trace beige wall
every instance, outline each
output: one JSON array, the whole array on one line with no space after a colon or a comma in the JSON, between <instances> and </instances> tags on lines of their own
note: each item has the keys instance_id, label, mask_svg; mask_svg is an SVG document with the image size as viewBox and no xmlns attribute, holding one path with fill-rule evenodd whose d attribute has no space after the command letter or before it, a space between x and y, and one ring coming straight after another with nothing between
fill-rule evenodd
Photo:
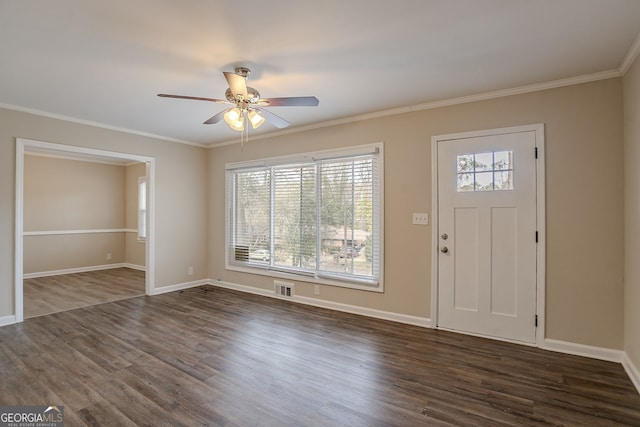
<instances>
[{"instance_id":1,"label":"beige wall","mask_svg":"<svg viewBox=\"0 0 640 427\"><path fill-rule=\"evenodd\" d=\"M24 232L123 229L125 224L125 167L91 162L30 155L25 155L24 166ZM96 233L84 234L35 235L24 237L24 274L121 263L125 260L124 232L103 234ZM106 258L111 253L111 259Z\"/></svg>"},{"instance_id":2,"label":"beige wall","mask_svg":"<svg viewBox=\"0 0 640 427\"><path fill-rule=\"evenodd\" d=\"M130 229L137 230L138 224L138 178L146 176L146 164L142 163L130 165L125 168L125 228ZM133 265L142 267L145 266L145 245L144 241L139 241L136 233L128 232L125 237L125 262Z\"/></svg>"},{"instance_id":3,"label":"beige wall","mask_svg":"<svg viewBox=\"0 0 640 427\"><path fill-rule=\"evenodd\" d=\"M93 162L28 155L25 155L24 168L24 231L78 230L87 229L108 229L125 228L125 170L124 166L102 164Z\"/></svg>"},{"instance_id":4,"label":"beige wall","mask_svg":"<svg viewBox=\"0 0 640 427\"><path fill-rule=\"evenodd\" d=\"M625 145L624 149L625 165L625 301L624 309L625 319L625 351L636 367L640 368L640 224L640 169L637 165L640 161L640 58L636 60L624 78L624 123Z\"/></svg>"},{"instance_id":5,"label":"beige wall","mask_svg":"<svg viewBox=\"0 0 640 427\"><path fill-rule=\"evenodd\" d=\"M430 250L431 228L411 225L411 212L431 211L430 141L431 135L537 123L546 123L547 202L547 338L615 349L623 349L624 320L623 275L623 142L622 79L610 79L586 84L375 119L249 142L242 152L238 144L209 150L12 111L0 109L0 292L0 317L13 314L15 138L19 137L156 157L156 287L209 278L272 289L272 279L224 270L224 163L297 152L385 141L385 290L383 294L322 286L320 298L415 316L430 317ZM637 280L626 287L635 299L627 305L627 349L638 359L638 321L628 308L637 306ZM633 149L638 129L627 122L627 151ZM637 64L625 82L626 94L637 93L629 86L637 84ZM299 281L296 292L313 298L312 286ZM187 266L194 266L194 276L187 275ZM636 243L627 239L627 248ZM637 108L637 96L631 108Z\"/></svg>"},{"instance_id":6,"label":"beige wall","mask_svg":"<svg viewBox=\"0 0 640 427\"><path fill-rule=\"evenodd\" d=\"M25 274L34 273L43 273L69 269L84 268L123 263L125 262L125 232L112 233L67 234L57 235L35 236L25 236L23 242L23 249L24 257L23 261ZM107 260L106 253L111 253L111 259Z\"/></svg>"},{"instance_id":7,"label":"beige wall","mask_svg":"<svg viewBox=\"0 0 640 427\"><path fill-rule=\"evenodd\" d=\"M622 84L619 78L544 91L386 117L266 139L249 141L242 152L238 144L211 149L209 160L211 194L210 255L210 278L272 290L273 278L224 270L224 163L315 150L385 141L385 292L381 294L323 285L320 297L328 300L416 316L430 317L430 297L431 227L412 226L412 212L431 212L431 139L433 135L538 123L546 125L547 284L546 317L548 338L615 349L623 349L623 177ZM312 285L297 281L296 293L314 298Z\"/></svg>"},{"instance_id":8,"label":"beige wall","mask_svg":"<svg viewBox=\"0 0 640 427\"><path fill-rule=\"evenodd\" d=\"M205 149L172 142L73 123L0 108L0 318L14 314L14 268L15 174L16 138L22 138L155 157L156 161L156 201L155 208L156 230L154 247L156 256L155 272L155 287L162 287L207 278L207 218L208 214L207 153ZM186 269L191 264L194 268L194 274L189 276Z\"/></svg>"}]
</instances>

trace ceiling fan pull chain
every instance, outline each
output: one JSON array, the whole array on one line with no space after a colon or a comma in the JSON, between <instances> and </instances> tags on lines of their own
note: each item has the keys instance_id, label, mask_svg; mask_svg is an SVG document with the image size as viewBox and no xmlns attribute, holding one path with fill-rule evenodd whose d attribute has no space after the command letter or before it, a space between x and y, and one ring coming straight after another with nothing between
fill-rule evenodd
<instances>
[{"instance_id":1,"label":"ceiling fan pull chain","mask_svg":"<svg viewBox=\"0 0 640 427\"><path fill-rule=\"evenodd\" d=\"M241 132L241 152L243 152L245 137L245 132L247 136L246 137L248 143L248 129L247 125L248 125L246 116L243 111L242 117L243 117L244 124L243 129Z\"/></svg>"}]
</instances>

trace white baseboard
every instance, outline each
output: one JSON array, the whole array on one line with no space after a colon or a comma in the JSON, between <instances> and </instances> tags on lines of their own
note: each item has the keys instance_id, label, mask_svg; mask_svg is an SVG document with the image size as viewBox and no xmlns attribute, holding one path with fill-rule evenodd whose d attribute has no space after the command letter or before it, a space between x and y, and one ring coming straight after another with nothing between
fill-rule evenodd
<instances>
[{"instance_id":1,"label":"white baseboard","mask_svg":"<svg viewBox=\"0 0 640 427\"><path fill-rule=\"evenodd\" d=\"M128 263L124 263L123 266L123 267L146 272L146 268L145 266Z\"/></svg>"},{"instance_id":2,"label":"white baseboard","mask_svg":"<svg viewBox=\"0 0 640 427\"><path fill-rule=\"evenodd\" d=\"M0 327L5 326L11 325L16 323L16 319L15 315L8 315L10 316L6 316L0 317Z\"/></svg>"},{"instance_id":3,"label":"white baseboard","mask_svg":"<svg viewBox=\"0 0 640 427\"><path fill-rule=\"evenodd\" d=\"M209 280L208 284L219 287L280 299L313 306L370 317L423 327L431 327L431 322L429 318L415 316L385 311L357 306L302 296L284 297L275 294L274 290L270 290L216 280Z\"/></svg>"},{"instance_id":4,"label":"white baseboard","mask_svg":"<svg viewBox=\"0 0 640 427\"><path fill-rule=\"evenodd\" d=\"M155 287L151 295L158 295L171 292L178 291L186 289L205 285L210 284L210 279L202 279L194 281L181 283L160 287Z\"/></svg>"},{"instance_id":5,"label":"white baseboard","mask_svg":"<svg viewBox=\"0 0 640 427\"><path fill-rule=\"evenodd\" d=\"M639 394L640 392L640 370L634 364L628 356L629 355L625 352L623 357L622 364L630 379L636 388Z\"/></svg>"},{"instance_id":6,"label":"white baseboard","mask_svg":"<svg viewBox=\"0 0 640 427\"><path fill-rule=\"evenodd\" d=\"M78 273L111 269L126 267L128 265L124 263L116 263L112 264L100 265L58 270L39 272L31 273L27 273L23 275L23 279L28 279L35 278L52 276Z\"/></svg>"},{"instance_id":7,"label":"white baseboard","mask_svg":"<svg viewBox=\"0 0 640 427\"><path fill-rule=\"evenodd\" d=\"M622 363L625 353L621 350L617 350L580 344L556 340L550 339L545 339L542 348L547 350L586 357L613 362Z\"/></svg>"}]
</instances>

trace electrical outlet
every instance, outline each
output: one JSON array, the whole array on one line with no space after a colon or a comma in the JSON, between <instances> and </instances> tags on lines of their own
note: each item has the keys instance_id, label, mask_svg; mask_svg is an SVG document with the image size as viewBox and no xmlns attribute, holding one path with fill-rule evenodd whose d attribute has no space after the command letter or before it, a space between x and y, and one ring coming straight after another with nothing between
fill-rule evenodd
<instances>
[{"instance_id":1,"label":"electrical outlet","mask_svg":"<svg viewBox=\"0 0 640 427\"><path fill-rule=\"evenodd\" d=\"M413 224L416 225L428 225L429 223L428 217L428 213L413 213Z\"/></svg>"},{"instance_id":2,"label":"electrical outlet","mask_svg":"<svg viewBox=\"0 0 640 427\"><path fill-rule=\"evenodd\" d=\"M193 275L193 267L191 266L189 266L187 270L187 274L189 275Z\"/></svg>"},{"instance_id":3,"label":"electrical outlet","mask_svg":"<svg viewBox=\"0 0 640 427\"><path fill-rule=\"evenodd\" d=\"M320 289L319 285L314 285L314 293L315 295L319 295L320 293Z\"/></svg>"},{"instance_id":4,"label":"electrical outlet","mask_svg":"<svg viewBox=\"0 0 640 427\"><path fill-rule=\"evenodd\" d=\"M111 260L112 259L112 255L110 252L106 254L106 258L107 260Z\"/></svg>"}]
</instances>

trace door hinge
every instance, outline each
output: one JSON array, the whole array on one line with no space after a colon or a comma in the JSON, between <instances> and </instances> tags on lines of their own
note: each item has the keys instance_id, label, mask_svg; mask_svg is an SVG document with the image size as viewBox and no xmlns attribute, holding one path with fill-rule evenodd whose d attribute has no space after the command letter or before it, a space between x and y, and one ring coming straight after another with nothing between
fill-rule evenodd
<instances>
[{"instance_id":1,"label":"door hinge","mask_svg":"<svg viewBox=\"0 0 640 427\"><path fill-rule=\"evenodd\" d=\"M535 318L534 322L536 328L538 325L538 316L536 313Z\"/></svg>"},{"instance_id":2,"label":"door hinge","mask_svg":"<svg viewBox=\"0 0 640 427\"><path fill-rule=\"evenodd\" d=\"M538 243L538 231L536 231L535 234L535 242Z\"/></svg>"},{"instance_id":3,"label":"door hinge","mask_svg":"<svg viewBox=\"0 0 640 427\"><path fill-rule=\"evenodd\" d=\"M538 159L538 147L535 147L534 150L535 159Z\"/></svg>"}]
</instances>

